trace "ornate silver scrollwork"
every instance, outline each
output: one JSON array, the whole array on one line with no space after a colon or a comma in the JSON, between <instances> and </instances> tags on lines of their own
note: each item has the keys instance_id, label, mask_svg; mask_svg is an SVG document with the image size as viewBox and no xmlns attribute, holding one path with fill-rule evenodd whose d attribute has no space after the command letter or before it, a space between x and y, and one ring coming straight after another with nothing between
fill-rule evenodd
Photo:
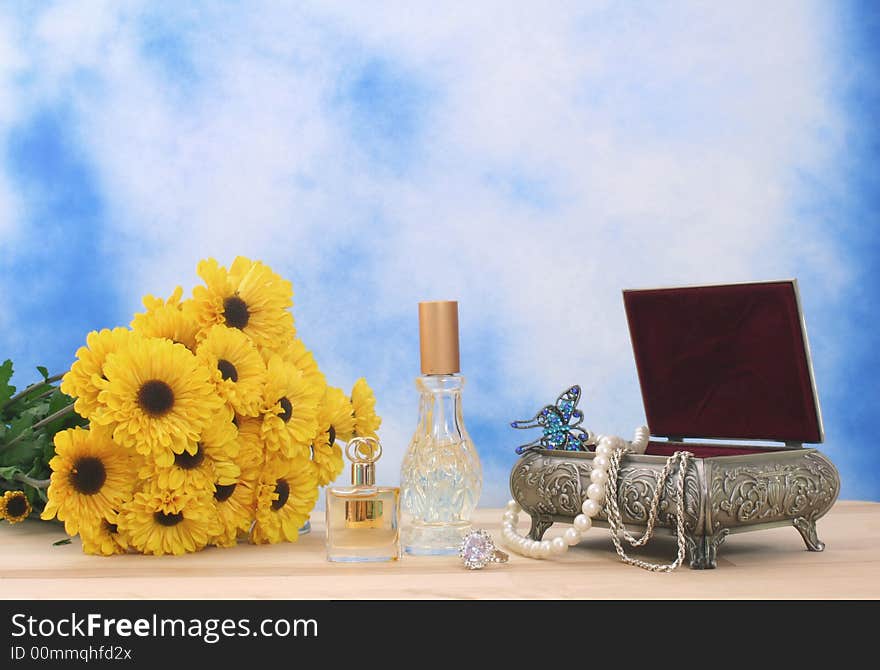
<instances>
[{"instance_id":1,"label":"ornate silver scrollwork","mask_svg":"<svg viewBox=\"0 0 880 670\"><path fill-rule=\"evenodd\" d=\"M835 469L828 459L819 453L813 451L807 453L785 452L751 463L726 466L721 459L714 459L709 494L714 528L787 520L792 520L798 517L813 521L826 513L836 499L839 491L839 478Z\"/></svg>"},{"instance_id":2,"label":"ornate silver scrollwork","mask_svg":"<svg viewBox=\"0 0 880 670\"><path fill-rule=\"evenodd\" d=\"M784 521L796 528L810 551L822 551L825 546L817 536L815 521L827 512L836 500L840 487L839 477L832 463L817 450L800 449L758 454L747 460L740 457L695 459L685 478L685 524L691 567L698 569L715 568L717 550L731 529ZM578 514L590 483L591 458L562 452L537 451L526 454L512 468L510 484L513 497L532 518L531 538L539 540L556 519L572 520ZM635 529L646 524L659 473L664 465L666 458L641 457L624 463L619 474L618 505L625 523ZM675 507L675 485L679 473L675 469L668 479L661 502L657 525L671 528ZM603 509L597 520L608 520Z\"/></svg>"},{"instance_id":3,"label":"ornate silver scrollwork","mask_svg":"<svg viewBox=\"0 0 880 670\"><path fill-rule=\"evenodd\" d=\"M510 485L513 496L530 515L576 516L580 512L581 505L585 496L582 475L589 483L589 467L572 461L529 455L519 461L512 472Z\"/></svg>"},{"instance_id":4,"label":"ornate silver scrollwork","mask_svg":"<svg viewBox=\"0 0 880 670\"><path fill-rule=\"evenodd\" d=\"M642 464L630 464L621 468L618 489L618 505L626 523L639 524L643 525L647 523L651 502L656 490L658 473L662 467ZM685 510L685 527L690 532L694 532L698 527L700 516L700 506L701 500L699 480L696 467L691 467L686 474L684 490ZM664 527L672 527L675 510L675 486L679 474L676 468L667 480L663 494L660 501L659 524ZM604 518L604 509L601 517Z\"/></svg>"}]
</instances>

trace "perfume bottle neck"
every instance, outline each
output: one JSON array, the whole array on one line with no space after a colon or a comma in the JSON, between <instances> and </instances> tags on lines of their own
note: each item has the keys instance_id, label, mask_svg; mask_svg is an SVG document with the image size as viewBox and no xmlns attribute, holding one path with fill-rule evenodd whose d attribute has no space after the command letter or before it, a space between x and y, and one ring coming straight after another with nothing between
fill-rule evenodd
<instances>
[{"instance_id":1,"label":"perfume bottle neck","mask_svg":"<svg viewBox=\"0 0 880 670\"><path fill-rule=\"evenodd\" d=\"M465 382L461 375L424 375L417 378L416 384L421 396L420 401L419 427L421 431L430 433L434 439L460 441L463 437L463 421L461 399L461 392Z\"/></svg>"}]
</instances>

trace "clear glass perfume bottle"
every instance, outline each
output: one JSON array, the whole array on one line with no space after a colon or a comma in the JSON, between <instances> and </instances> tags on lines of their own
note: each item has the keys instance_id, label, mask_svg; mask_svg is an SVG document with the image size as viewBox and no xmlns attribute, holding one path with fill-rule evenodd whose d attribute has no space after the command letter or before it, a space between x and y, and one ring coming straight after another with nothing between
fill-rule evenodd
<instances>
[{"instance_id":1,"label":"clear glass perfume bottle","mask_svg":"<svg viewBox=\"0 0 880 670\"><path fill-rule=\"evenodd\" d=\"M400 556L399 525L400 488L379 486L375 484L376 461L380 458L382 451L381 444L374 438L358 438L349 441L346 452L351 462L352 487L329 487L326 492L326 544L328 560L336 562L373 562L398 560Z\"/></svg>"},{"instance_id":2,"label":"clear glass perfume bottle","mask_svg":"<svg viewBox=\"0 0 880 670\"><path fill-rule=\"evenodd\" d=\"M402 510L406 524L403 535L404 550L409 554L430 555L447 555L457 553L463 537L471 528L471 515L479 500L482 482L481 466L477 452L464 426L461 397L465 379L459 374L458 329L457 302L442 301L419 304L422 375L415 381L420 394L419 422L401 467Z\"/></svg>"}]
</instances>

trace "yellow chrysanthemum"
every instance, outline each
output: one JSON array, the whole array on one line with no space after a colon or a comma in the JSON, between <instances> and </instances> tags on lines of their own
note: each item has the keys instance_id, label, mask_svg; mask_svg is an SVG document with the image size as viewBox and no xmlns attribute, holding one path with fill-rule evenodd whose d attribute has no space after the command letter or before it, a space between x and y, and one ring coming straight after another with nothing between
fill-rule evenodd
<instances>
[{"instance_id":1,"label":"yellow chrysanthemum","mask_svg":"<svg viewBox=\"0 0 880 670\"><path fill-rule=\"evenodd\" d=\"M258 472L253 471L249 473L243 473L236 482L229 484L217 484L214 495L215 507L217 511L221 527L219 534L211 539L211 543L223 547L235 546L239 535L248 531L254 519L255 511L257 476Z\"/></svg>"},{"instance_id":2,"label":"yellow chrysanthemum","mask_svg":"<svg viewBox=\"0 0 880 670\"><path fill-rule=\"evenodd\" d=\"M28 518L32 510L30 503L24 492L20 491L6 491L0 499L0 519L4 519L12 524L20 522Z\"/></svg>"},{"instance_id":3,"label":"yellow chrysanthemum","mask_svg":"<svg viewBox=\"0 0 880 670\"><path fill-rule=\"evenodd\" d=\"M132 496L136 481L136 465L130 453L113 442L107 429L94 425L91 429L73 428L59 432L54 436L55 456L48 462L52 470L47 503L41 517L45 520L56 518L64 523L66 532L73 536L84 526L97 526L104 520L112 520L120 506Z\"/></svg>"},{"instance_id":4,"label":"yellow chrysanthemum","mask_svg":"<svg viewBox=\"0 0 880 670\"><path fill-rule=\"evenodd\" d=\"M262 431L263 417L245 417L236 415L235 420L238 430L239 454L233 459L243 472L254 469L259 470L263 467L265 451Z\"/></svg>"},{"instance_id":5,"label":"yellow chrysanthemum","mask_svg":"<svg viewBox=\"0 0 880 670\"><path fill-rule=\"evenodd\" d=\"M375 413L375 395L363 377L356 381L352 391L351 400L353 410L354 428L354 435L361 437L375 437L381 423L381 418Z\"/></svg>"},{"instance_id":6,"label":"yellow chrysanthemum","mask_svg":"<svg viewBox=\"0 0 880 670\"><path fill-rule=\"evenodd\" d=\"M199 442L189 445L182 453L175 453L173 463L165 467L158 467L150 462L141 467L140 475L141 479L154 479L160 488L186 491L191 492L201 490L213 492L215 483L230 484L236 482L240 474L240 468L233 462L239 451L236 428L223 411L204 428Z\"/></svg>"},{"instance_id":7,"label":"yellow chrysanthemum","mask_svg":"<svg viewBox=\"0 0 880 670\"><path fill-rule=\"evenodd\" d=\"M287 458L306 457L317 430L317 409L323 390L311 383L290 363L285 363L280 357L276 356L269 360L267 372L267 383L263 394L264 398L262 434L266 448L271 452L276 452Z\"/></svg>"},{"instance_id":8,"label":"yellow chrysanthemum","mask_svg":"<svg viewBox=\"0 0 880 670\"><path fill-rule=\"evenodd\" d=\"M257 492L256 520L251 535L252 542L257 544L276 543L285 540L292 542L298 541L300 527L304 524L315 505L318 495L318 487L315 467L311 460L304 458L271 460L263 471Z\"/></svg>"},{"instance_id":9,"label":"yellow chrysanthemum","mask_svg":"<svg viewBox=\"0 0 880 670\"><path fill-rule=\"evenodd\" d=\"M86 346L79 348L76 353L77 359L63 378L60 387L62 392L75 398L74 409L79 415L90 419L95 415L101 406L98 399L100 392L106 383L104 375L104 365L109 355L125 348L133 332L122 327L109 330L93 331L88 334Z\"/></svg>"},{"instance_id":10,"label":"yellow chrysanthemum","mask_svg":"<svg viewBox=\"0 0 880 670\"><path fill-rule=\"evenodd\" d=\"M148 294L142 299L147 312L135 314L131 326L132 330L146 337L160 337L182 344L192 352L196 351L196 334L199 328L198 324L192 316L184 313L181 300L182 288L178 286L167 302Z\"/></svg>"},{"instance_id":11,"label":"yellow chrysanthemum","mask_svg":"<svg viewBox=\"0 0 880 670\"><path fill-rule=\"evenodd\" d=\"M337 443L337 439L346 442L352 438L354 430L354 421L351 403L342 390L334 387L327 387L318 409L318 431L313 443L312 456L317 468L317 474L319 485L323 486L334 480L342 472L344 465L341 447Z\"/></svg>"},{"instance_id":12,"label":"yellow chrysanthemum","mask_svg":"<svg viewBox=\"0 0 880 670\"><path fill-rule=\"evenodd\" d=\"M268 364L269 359L277 353L285 362L292 363L309 381L318 386L326 386L326 378L319 368L312 353L298 337L287 337L276 351L265 348L261 350L264 361Z\"/></svg>"},{"instance_id":13,"label":"yellow chrysanthemum","mask_svg":"<svg viewBox=\"0 0 880 670\"><path fill-rule=\"evenodd\" d=\"M259 416L262 403L262 394L266 376L266 365L252 341L242 331L221 325L217 325L208 330L207 334L198 346L197 356L207 368L212 371L212 378L218 393L238 414L248 416Z\"/></svg>"},{"instance_id":14,"label":"yellow chrysanthemum","mask_svg":"<svg viewBox=\"0 0 880 670\"><path fill-rule=\"evenodd\" d=\"M198 273L207 286L197 286L193 292L193 299L185 305L185 310L190 312L200 326L199 339L205 337L209 328L217 324L239 329L251 338L258 347L276 348L293 330L293 318L288 310L292 305L292 284L275 273L263 263L238 256L228 271L211 258L199 263Z\"/></svg>"},{"instance_id":15,"label":"yellow chrysanthemum","mask_svg":"<svg viewBox=\"0 0 880 670\"><path fill-rule=\"evenodd\" d=\"M209 538L217 535L220 531L220 524L210 494L196 495L181 491L163 491L154 485L146 490L136 493L133 499L124 505L118 517L118 529L128 537L131 546L142 553L156 555L172 554L176 555L200 550L208 544Z\"/></svg>"},{"instance_id":16,"label":"yellow chrysanthemum","mask_svg":"<svg viewBox=\"0 0 880 670\"><path fill-rule=\"evenodd\" d=\"M113 426L113 437L115 441L144 455L152 455L158 466L170 466L176 454L182 453L198 441L203 429L223 407L223 401L216 393L208 369L201 365L193 354L182 345L163 339L132 338L127 348L108 356L103 370L108 381L99 395L99 402L103 405L94 417L95 422Z\"/></svg>"},{"instance_id":17,"label":"yellow chrysanthemum","mask_svg":"<svg viewBox=\"0 0 880 670\"><path fill-rule=\"evenodd\" d=\"M108 556L126 553L130 544L124 533L120 532L117 525L117 515L111 520L104 519L100 524L93 526L84 526L80 529L83 550L86 554Z\"/></svg>"}]
</instances>

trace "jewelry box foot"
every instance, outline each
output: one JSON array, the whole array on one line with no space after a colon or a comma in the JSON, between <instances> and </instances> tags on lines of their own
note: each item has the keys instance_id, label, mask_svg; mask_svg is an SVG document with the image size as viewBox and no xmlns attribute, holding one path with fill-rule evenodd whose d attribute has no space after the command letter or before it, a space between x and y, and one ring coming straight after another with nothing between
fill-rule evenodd
<instances>
[{"instance_id":1,"label":"jewelry box foot","mask_svg":"<svg viewBox=\"0 0 880 670\"><path fill-rule=\"evenodd\" d=\"M553 525L553 521L550 518L538 515L531 516L531 526L528 537L535 541L541 541L545 532Z\"/></svg>"},{"instance_id":2,"label":"jewelry box foot","mask_svg":"<svg viewBox=\"0 0 880 670\"><path fill-rule=\"evenodd\" d=\"M717 567L716 558L718 548L724 541L729 533L729 530L725 528L720 530L713 535L692 537L691 535L685 535L691 569L714 569Z\"/></svg>"},{"instance_id":3,"label":"jewelry box foot","mask_svg":"<svg viewBox=\"0 0 880 670\"><path fill-rule=\"evenodd\" d=\"M792 520L792 524L799 532L805 544L808 551L821 552L825 550L825 543L818 538L815 520L810 520L803 517L797 517Z\"/></svg>"}]
</instances>

